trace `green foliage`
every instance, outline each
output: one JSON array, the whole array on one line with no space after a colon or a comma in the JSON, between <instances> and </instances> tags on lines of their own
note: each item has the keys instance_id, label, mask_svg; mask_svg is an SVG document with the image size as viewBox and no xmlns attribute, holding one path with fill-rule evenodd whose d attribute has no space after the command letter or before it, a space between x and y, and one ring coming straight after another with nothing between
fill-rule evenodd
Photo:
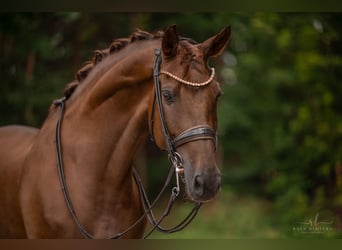
<instances>
[{"instance_id":1,"label":"green foliage","mask_svg":"<svg viewBox=\"0 0 342 250\"><path fill-rule=\"evenodd\" d=\"M242 197L237 196L229 190L223 190L220 194L220 198L210 203L202 205L195 220L184 230L180 233L172 234L164 234L157 232L153 233L151 238L160 239L191 239L195 238L202 239L243 238L274 238L280 236L280 227L272 225L272 221L267 215L270 209L270 205L268 201L255 197L246 196ZM164 227L170 227L174 226L188 215L192 208L191 204L178 203L177 206L163 224Z\"/></svg>"},{"instance_id":2,"label":"green foliage","mask_svg":"<svg viewBox=\"0 0 342 250\"><path fill-rule=\"evenodd\" d=\"M187 234L180 234L186 238L198 237L209 238L232 237L278 237L297 236L290 229L297 222L313 218L316 213L327 214L334 220L334 233L320 236L341 237L342 225L342 92L341 84L342 74L342 48L341 29L342 15L325 13L290 14L286 13L220 13L94 13L13 13L0 15L0 75L2 81L0 87L0 125L19 123L38 126L42 124L51 101L61 95L65 85L73 79L73 75L83 62L89 59L93 50L105 48L115 38L129 35L136 27L153 31L164 28L174 23L178 25L179 33L200 42L216 33L228 24L232 26L232 37L229 47L219 60L213 60L224 92L219 104L219 127L220 159L223 174L222 193L219 200L204 210L205 216L196 221ZM152 195L161 185L161 176L165 174L167 163L164 156L148 161L149 169L147 178ZM155 156L157 151L149 149L146 154ZM179 206L179 214L183 215L183 207Z\"/></svg>"},{"instance_id":3,"label":"green foliage","mask_svg":"<svg viewBox=\"0 0 342 250\"><path fill-rule=\"evenodd\" d=\"M341 143L342 135L339 128L341 123L341 103L338 97L342 90L338 81L341 55L339 53L341 48L337 41L341 38L335 36L338 23L326 22L331 16L321 15L295 15L257 14L244 24L244 28L254 27L252 32L241 38L246 45L245 50L236 52L237 65L234 69L238 77L237 84L226 87L227 96L224 100L226 107L236 110L230 113L222 109L221 118L224 114L228 117L223 127L226 140L222 141L227 167L226 169L227 182L234 183L239 192L256 192L274 201L273 212L279 216L276 220L286 225L316 211L325 209L335 212L336 227L341 227L340 205L335 203L341 194L341 186L335 181L339 178L337 171L341 163ZM246 179L253 185L246 185ZM240 49L233 47L233 51Z\"/></svg>"}]
</instances>

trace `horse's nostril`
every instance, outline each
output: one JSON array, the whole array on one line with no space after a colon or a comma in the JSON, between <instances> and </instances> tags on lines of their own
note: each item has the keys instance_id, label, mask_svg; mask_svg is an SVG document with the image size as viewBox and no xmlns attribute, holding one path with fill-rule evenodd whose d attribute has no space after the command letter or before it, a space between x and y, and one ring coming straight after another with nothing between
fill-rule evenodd
<instances>
[{"instance_id":1,"label":"horse's nostril","mask_svg":"<svg viewBox=\"0 0 342 250\"><path fill-rule=\"evenodd\" d=\"M221 178L219 178L219 180L217 184L216 192L220 189L221 185L221 180L220 182Z\"/></svg>"},{"instance_id":2,"label":"horse's nostril","mask_svg":"<svg viewBox=\"0 0 342 250\"><path fill-rule=\"evenodd\" d=\"M198 175L196 177L195 175L194 182L194 189L197 195L201 196L203 194L204 188L203 186L204 182L202 176Z\"/></svg>"},{"instance_id":3,"label":"horse's nostril","mask_svg":"<svg viewBox=\"0 0 342 250\"><path fill-rule=\"evenodd\" d=\"M194 200L201 201L207 201L214 197L217 192L219 191L221 183L221 178L219 173L212 173L208 174L200 173L194 176L192 186L191 192L191 196Z\"/></svg>"}]
</instances>

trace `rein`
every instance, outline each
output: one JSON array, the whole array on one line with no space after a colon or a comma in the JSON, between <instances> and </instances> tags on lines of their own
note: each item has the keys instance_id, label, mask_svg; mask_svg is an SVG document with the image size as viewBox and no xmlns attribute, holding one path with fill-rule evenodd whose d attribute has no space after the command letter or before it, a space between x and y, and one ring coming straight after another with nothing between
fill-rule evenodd
<instances>
[{"instance_id":1,"label":"rein","mask_svg":"<svg viewBox=\"0 0 342 250\"><path fill-rule=\"evenodd\" d=\"M195 202L194 206L187 217L177 225L171 228L164 228L160 226L161 222L168 216L175 201L180 192L180 175L184 173L183 161L181 156L176 150L176 148L186 143L197 140L202 140L211 139L216 144L217 139L216 131L212 128L206 125L202 125L193 127L184 131L173 140L167 128L163 110L159 76L162 72L177 80L172 74L164 71L160 72L161 58L161 50L156 48L155 53L156 58L154 64L153 73L155 92L152 108L152 115L150 120L152 139L153 137L153 111L156 103L158 108L162 126L162 130L167 146L168 155L171 165L169 172L164 185L154 201L150 203L141 180L135 168L133 168L133 176L138 188L142 204L145 212L131 225L123 231L107 238L110 239L118 239L130 231L147 217L152 227L144 236L145 239L156 229L164 233L172 233L177 232L185 228L195 217L198 211L201 206L201 202ZM69 194L65 177L63 159L61 137L61 126L65 109L65 102L68 97L63 97L54 101L54 105L61 107L56 126L55 135L55 147L58 173L64 197L71 215L81 234L86 238L95 239L94 235L88 232L80 222L76 214ZM153 208L171 182L174 173L176 176L176 185L172 188L169 200L166 209L159 219L156 219L152 211ZM205 83L205 85L211 82L214 76L214 71L212 68L212 75ZM195 83L195 86L202 83ZM185 84L191 83L190 82L184 83Z\"/></svg>"}]
</instances>

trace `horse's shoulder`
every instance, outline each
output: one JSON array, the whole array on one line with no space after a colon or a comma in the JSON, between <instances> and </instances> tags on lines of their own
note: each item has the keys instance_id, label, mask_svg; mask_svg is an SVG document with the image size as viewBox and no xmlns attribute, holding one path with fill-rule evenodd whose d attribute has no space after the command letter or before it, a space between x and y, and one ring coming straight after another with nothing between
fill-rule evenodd
<instances>
[{"instance_id":1,"label":"horse's shoulder","mask_svg":"<svg viewBox=\"0 0 342 250\"><path fill-rule=\"evenodd\" d=\"M5 126L1 126L0 129L0 133L14 133L18 132L21 133L30 133L28 134L36 133L40 130L38 129L33 127L21 125L9 125Z\"/></svg>"},{"instance_id":2,"label":"horse's shoulder","mask_svg":"<svg viewBox=\"0 0 342 250\"><path fill-rule=\"evenodd\" d=\"M19 148L31 146L34 139L38 133L39 129L27 126L17 125L8 125L10 126L6 126L0 127L0 137L1 147L2 149L7 151L14 150Z\"/></svg>"}]
</instances>

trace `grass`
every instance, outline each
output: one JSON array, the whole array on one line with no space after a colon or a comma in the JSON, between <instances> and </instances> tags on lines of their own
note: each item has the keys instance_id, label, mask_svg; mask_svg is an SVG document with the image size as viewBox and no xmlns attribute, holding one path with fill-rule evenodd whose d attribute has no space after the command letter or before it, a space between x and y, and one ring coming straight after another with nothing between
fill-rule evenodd
<instances>
[{"instance_id":1,"label":"grass","mask_svg":"<svg viewBox=\"0 0 342 250\"><path fill-rule=\"evenodd\" d=\"M221 190L218 198L212 202L203 204L199 212L193 222L187 227L183 231L172 234L163 234L156 231L149 237L153 239L228 239L251 238L276 238L283 237L277 226L272 226L272 222L269 218L268 213L271 204L266 201L261 200L254 197L249 197L239 196L227 190ZM171 226L185 218L190 211L192 206L181 201L175 205L167 221L162 225L167 226Z\"/></svg>"}]
</instances>

